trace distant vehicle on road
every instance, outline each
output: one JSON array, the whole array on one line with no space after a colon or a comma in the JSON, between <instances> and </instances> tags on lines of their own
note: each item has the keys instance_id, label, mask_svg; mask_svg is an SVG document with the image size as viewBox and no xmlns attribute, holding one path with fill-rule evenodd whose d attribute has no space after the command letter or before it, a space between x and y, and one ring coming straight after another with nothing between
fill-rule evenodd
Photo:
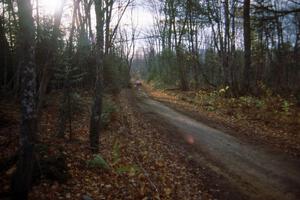
<instances>
[{"instance_id":1,"label":"distant vehicle on road","mask_svg":"<svg viewBox=\"0 0 300 200\"><path fill-rule=\"evenodd\" d=\"M139 87L142 86L142 82L140 80L136 80L135 83L135 87Z\"/></svg>"}]
</instances>

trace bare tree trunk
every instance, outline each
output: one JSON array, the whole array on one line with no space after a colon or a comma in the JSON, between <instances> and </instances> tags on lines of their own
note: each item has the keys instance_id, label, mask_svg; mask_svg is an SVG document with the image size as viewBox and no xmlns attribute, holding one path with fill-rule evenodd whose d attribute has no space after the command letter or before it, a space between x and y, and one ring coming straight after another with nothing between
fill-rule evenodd
<instances>
[{"instance_id":1,"label":"bare tree trunk","mask_svg":"<svg viewBox=\"0 0 300 200\"><path fill-rule=\"evenodd\" d=\"M244 81L243 88L245 93L251 92L251 86L250 79L252 74L251 63L251 33L250 14L250 0L244 0L244 9L243 13L244 21L243 27L244 25L244 64Z\"/></svg>"},{"instance_id":2,"label":"bare tree trunk","mask_svg":"<svg viewBox=\"0 0 300 200\"><path fill-rule=\"evenodd\" d=\"M106 4L106 10L105 14L106 12L105 23L105 55L107 55L109 51L111 45L110 42L111 42L110 39L110 24L112 15L112 11L114 2L114 0L105 0Z\"/></svg>"},{"instance_id":3,"label":"bare tree trunk","mask_svg":"<svg viewBox=\"0 0 300 200\"><path fill-rule=\"evenodd\" d=\"M237 96L239 92L239 87L237 79L237 75L239 71L237 66L236 43L236 17L237 1L235 0L233 2L232 0L231 9L232 10L231 17L231 57L231 65L230 69L231 75L231 87L232 87L231 91L234 96Z\"/></svg>"},{"instance_id":4,"label":"bare tree trunk","mask_svg":"<svg viewBox=\"0 0 300 200\"><path fill-rule=\"evenodd\" d=\"M183 58L183 54L182 50L183 51L180 47L176 47L176 57L178 65L179 71L180 85L182 90L185 91L189 90L189 87L187 79L187 74L185 66L185 63L183 62L184 56Z\"/></svg>"},{"instance_id":5,"label":"bare tree trunk","mask_svg":"<svg viewBox=\"0 0 300 200\"><path fill-rule=\"evenodd\" d=\"M89 37L90 41L91 39L93 43L94 38L92 30L91 19L91 13L90 13L92 2L93 4L93 0L84 0L84 8L87 22Z\"/></svg>"},{"instance_id":6,"label":"bare tree trunk","mask_svg":"<svg viewBox=\"0 0 300 200\"><path fill-rule=\"evenodd\" d=\"M37 41L39 41L40 37L40 22L39 7L39 0L36 0L36 27L37 37Z\"/></svg>"},{"instance_id":7,"label":"bare tree trunk","mask_svg":"<svg viewBox=\"0 0 300 200\"><path fill-rule=\"evenodd\" d=\"M13 199L27 199L29 190L30 190L32 179L32 175L34 163L34 147L36 136L36 127L37 123L36 118L36 76L35 53L35 32L34 23L32 15L32 8L30 0L18 0L18 9L20 29L22 35L20 35L20 51L22 54L20 66L21 66L21 81L22 85L21 92L21 116L20 143L20 156L17 165L17 169L12 181L12 187Z\"/></svg>"},{"instance_id":8,"label":"bare tree trunk","mask_svg":"<svg viewBox=\"0 0 300 200\"><path fill-rule=\"evenodd\" d=\"M0 53L0 69L2 74L3 72L3 77L0 78L1 82L1 86L6 90L7 83L8 77L8 62L10 55L9 45L7 39L5 35L4 18L5 17L0 16L0 44L2 48L2 50Z\"/></svg>"},{"instance_id":9,"label":"bare tree trunk","mask_svg":"<svg viewBox=\"0 0 300 200\"><path fill-rule=\"evenodd\" d=\"M231 85L230 84L230 77L229 60L229 49L230 43L229 45L230 29L230 23L229 8L229 4L228 0L226 0L224 1L225 23L225 32L224 43L223 60L224 79L224 84L227 86Z\"/></svg>"},{"instance_id":10,"label":"bare tree trunk","mask_svg":"<svg viewBox=\"0 0 300 200\"><path fill-rule=\"evenodd\" d=\"M90 122L90 145L93 152L96 153L99 149L99 137L101 125L102 103L102 75L104 60L104 14L103 1L101 0L95 0L95 4L96 20L97 24L96 29L97 33L96 52L96 79L94 97L94 101L92 107L92 112Z\"/></svg>"},{"instance_id":11,"label":"bare tree trunk","mask_svg":"<svg viewBox=\"0 0 300 200\"><path fill-rule=\"evenodd\" d=\"M199 86L198 74L198 70L197 59L199 58L197 54L198 54L197 49L195 46L197 46L197 41L195 45L194 38L194 37L197 38L197 30L196 23L193 18L193 14L192 2L189 0L186 2L188 3L187 7L189 22L188 21L189 36L190 50L192 57L192 64L194 79L195 84L194 87L196 90Z\"/></svg>"},{"instance_id":12,"label":"bare tree trunk","mask_svg":"<svg viewBox=\"0 0 300 200\"><path fill-rule=\"evenodd\" d=\"M172 26L171 24L169 25L173 27L174 36L174 40L175 44L174 43L176 53L176 57L178 65L179 75L179 76L181 87L182 90L185 91L189 90L189 86L187 78L187 70L185 64L187 64L183 62L184 58L184 53L181 45L183 36L188 20L188 13L186 12L184 17L184 21L182 27L182 28L177 29L176 24L176 11L174 6L176 5L172 4L170 14L171 12L172 20Z\"/></svg>"}]
</instances>

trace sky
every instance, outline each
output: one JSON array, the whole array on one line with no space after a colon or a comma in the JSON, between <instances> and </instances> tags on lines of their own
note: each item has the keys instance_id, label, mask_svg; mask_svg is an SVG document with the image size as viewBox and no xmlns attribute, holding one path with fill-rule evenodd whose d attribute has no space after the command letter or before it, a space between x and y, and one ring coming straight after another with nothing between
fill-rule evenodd
<instances>
[{"instance_id":1,"label":"sky","mask_svg":"<svg viewBox=\"0 0 300 200\"><path fill-rule=\"evenodd\" d=\"M144 5L143 4L143 0L136 0L135 5L127 10L122 20L123 27L130 26L127 28L130 28L131 18L133 19L133 24L135 28L136 26L137 32L137 38L141 38L137 40L136 41L137 48L141 48L145 46L145 41L146 40L140 39L145 37L149 34L146 32L153 27L154 19L154 14Z\"/></svg>"},{"instance_id":2,"label":"sky","mask_svg":"<svg viewBox=\"0 0 300 200\"><path fill-rule=\"evenodd\" d=\"M123 25L129 25L131 22L131 17L133 20L134 24L138 26L140 29L147 28L152 25L153 25L153 15L146 5L144 5L143 0L135 0L133 5L129 7L128 8L125 13L122 22ZM49 15L53 15L56 9L60 6L63 1L64 0L39 0L39 10L40 14ZM66 12L72 5L72 0L66 0L64 7L64 14L66 14Z\"/></svg>"},{"instance_id":3,"label":"sky","mask_svg":"<svg viewBox=\"0 0 300 200\"><path fill-rule=\"evenodd\" d=\"M148 1L142 0L134 0L133 6L128 7L122 19L121 24L122 28L126 28L130 31L133 25L137 29L138 37L142 38L146 36L148 30L153 26L153 21L154 15L149 8L150 7L146 5ZM39 0L39 11L41 15L53 15L55 11L60 5L64 0ZM68 26L71 22L71 17L72 13L71 12L72 4L73 0L66 0L64 8L62 23L63 25ZM141 48L145 45L145 41L141 40L137 40L137 48ZM116 14L112 21L112 25L116 24L117 17ZM95 15L92 7L92 18L95 18ZM93 23L94 29L95 31L95 23ZM35 1L34 6L35 8Z\"/></svg>"}]
</instances>

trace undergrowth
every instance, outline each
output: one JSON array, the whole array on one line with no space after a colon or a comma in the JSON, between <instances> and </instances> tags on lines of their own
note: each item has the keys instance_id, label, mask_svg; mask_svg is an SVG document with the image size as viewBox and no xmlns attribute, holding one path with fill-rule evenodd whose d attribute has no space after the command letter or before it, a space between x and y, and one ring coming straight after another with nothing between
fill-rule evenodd
<instances>
[{"instance_id":1,"label":"undergrowth","mask_svg":"<svg viewBox=\"0 0 300 200\"><path fill-rule=\"evenodd\" d=\"M249 96L229 97L230 88L228 86L209 91L205 90L191 91L184 92L179 90L173 91L165 90L165 93L171 94L171 95L176 97L176 98L195 105L204 109L210 112L216 112L225 114L234 117L238 119L257 120L261 120L267 124L274 123L282 123L287 125L300 124L299 108L297 105L297 98L293 95L285 97L275 93L269 88L263 84L259 83L257 89L261 96Z\"/></svg>"},{"instance_id":2,"label":"undergrowth","mask_svg":"<svg viewBox=\"0 0 300 200\"><path fill-rule=\"evenodd\" d=\"M117 140L114 144L111 154L112 154L112 161L110 162L106 161L101 154L95 154L92 159L87 161L87 166L90 168L96 168L100 169L111 170L116 173L118 174L122 174L124 173L132 176L139 172L139 167L133 164L123 164L122 161L122 157L120 151L120 145L118 141Z\"/></svg>"}]
</instances>

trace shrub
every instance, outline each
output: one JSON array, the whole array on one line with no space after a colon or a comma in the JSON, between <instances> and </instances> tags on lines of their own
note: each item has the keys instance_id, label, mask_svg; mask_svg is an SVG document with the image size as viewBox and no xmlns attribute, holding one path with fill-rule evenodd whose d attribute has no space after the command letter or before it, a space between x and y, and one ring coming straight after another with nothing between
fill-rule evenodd
<instances>
[{"instance_id":1,"label":"shrub","mask_svg":"<svg viewBox=\"0 0 300 200\"><path fill-rule=\"evenodd\" d=\"M139 172L139 168L135 165L129 164L130 165L126 165L120 164L121 160L120 150L120 146L117 140L114 144L112 152L112 161L110 165L108 162L105 161L105 160L100 154L94 155L93 159L87 161L87 166L91 168L110 169L119 174L127 173L132 176Z\"/></svg>"},{"instance_id":2,"label":"shrub","mask_svg":"<svg viewBox=\"0 0 300 200\"><path fill-rule=\"evenodd\" d=\"M109 165L103 158L100 154L96 154L98 155L94 155L93 159L92 159L88 161L87 160L87 165L92 168L97 168L108 169L110 168Z\"/></svg>"},{"instance_id":3,"label":"shrub","mask_svg":"<svg viewBox=\"0 0 300 200\"><path fill-rule=\"evenodd\" d=\"M266 107L266 105L265 101L260 99L256 99L255 102L255 104L256 108L261 109Z\"/></svg>"},{"instance_id":4,"label":"shrub","mask_svg":"<svg viewBox=\"0 0 300 200\"><path fill-rule=\"evenodd\" d=\"M282 110L283 110L285 114L289 114L290 112L290 108L293 104L289 102L286 100L284 100L282 104Z\"/></svg>"}]
</instances>

